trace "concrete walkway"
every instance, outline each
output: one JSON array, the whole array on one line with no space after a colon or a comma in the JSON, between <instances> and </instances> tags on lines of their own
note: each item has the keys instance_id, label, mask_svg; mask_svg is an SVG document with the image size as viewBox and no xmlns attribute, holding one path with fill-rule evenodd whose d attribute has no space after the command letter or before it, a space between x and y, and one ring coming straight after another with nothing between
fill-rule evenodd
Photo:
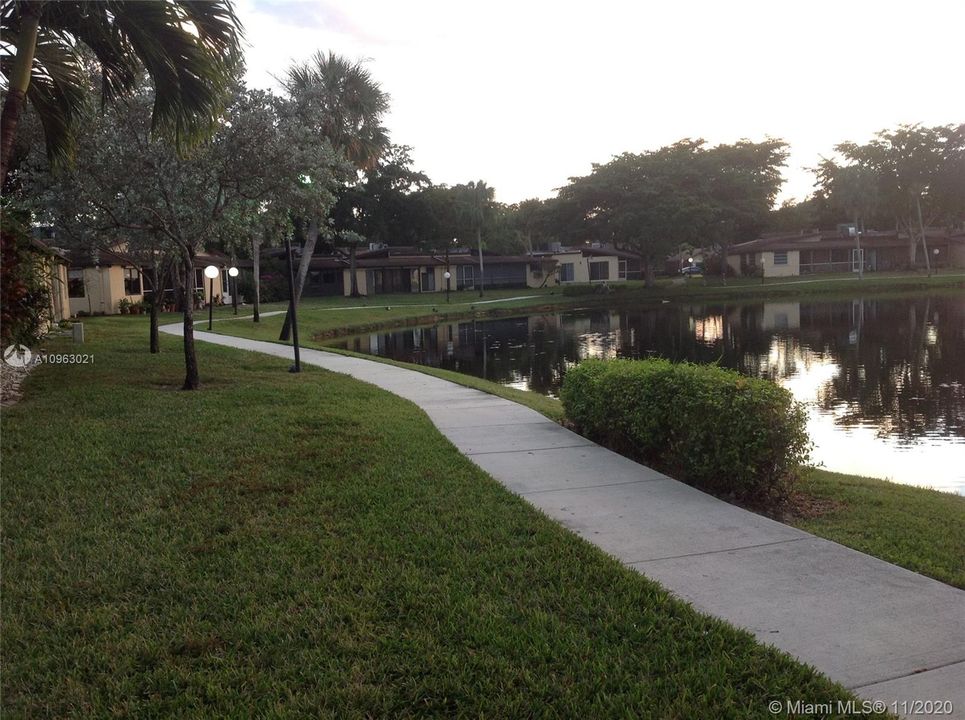
<instances>
[{"instance_id":1,"label":"concrete walkway","mask_svg":"<svg viewBox=\"0 0 965 720\"><path fill-rule=\"evenodd\" d=\"M519 404L425 374L368 360L303 348L301 362L350 375L415 402L455 446L489 474L566 527L708 613L751 631L759 638L811 664L863 697L889 702L928 700L952 700L956 717L965 717L965 592L837 544L732 506L599 446ZM283 369L293 358L290 346L195 331L196 340L284 357ZM166 333L181 334L181 324L162 327Z\"/></svg>"}]
</instances>

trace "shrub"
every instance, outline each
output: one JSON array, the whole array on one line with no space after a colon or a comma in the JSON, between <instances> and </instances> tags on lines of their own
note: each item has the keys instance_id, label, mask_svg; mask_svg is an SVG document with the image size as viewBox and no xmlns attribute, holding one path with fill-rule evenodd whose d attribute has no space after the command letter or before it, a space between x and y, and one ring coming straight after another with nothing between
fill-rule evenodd
<instances>
[{"instance_id":1,"label":"shrub","mask_svg":"<svg viewBox=\"0 0 965 720\"><path fill-rule=\"evenodd\" d=\"M5 207L0 215L0 345L19 344L33 347L46 332L50 321L51 297L45 277L44 263L41 254L31 248L28 219L20 213L9 210Z\"/></svg>"},{"instance_id":2,"label":"shrub","mask_svg":"<svg viewBox=\"0 0 965 720\"><path fill-rule=\"evenodd\" d=\"M744 377L739 373L714 366L656 360L586 360L566 373L561 395L567 418L584 434L618 451L652 464L681 480L712 493L751 504L766 504L783 499L809 459L810 443L805 429L806 417L803 405L794 401L789 391L768 380Z\"/></svg>"}]
</instances>

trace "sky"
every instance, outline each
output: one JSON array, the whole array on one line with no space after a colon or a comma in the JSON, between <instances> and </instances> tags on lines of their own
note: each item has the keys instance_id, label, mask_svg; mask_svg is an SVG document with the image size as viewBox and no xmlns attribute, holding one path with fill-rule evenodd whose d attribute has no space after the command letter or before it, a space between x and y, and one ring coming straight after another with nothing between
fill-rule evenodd
<instances>
[{"instance_id":1,"label":"sky","mask_svg":"<svg viewBox=\"0 0 965 720\"><path fill-rule=\"evenodd\" d=\"M456 184L480 179L496 189L496 200L511 203L532 197L549 198L571 177L589 173L593 163L604 163L617 153L651 151L686 137L702 138L712 144L780 137L792 146L780 201L804 199L813 189L811 169L841 141L868 142L875 132L905 123L934 125L965 122L965 62L961 51L965 4L962 0L835 0L623 2L459 1L412 0L236 0L236 8L245 28L248 85L277 90L287 67L321 50L363 61L392 100L385 122L394 143L411 146L415 166L437 183Z\"/></svg>"}]
</instances>

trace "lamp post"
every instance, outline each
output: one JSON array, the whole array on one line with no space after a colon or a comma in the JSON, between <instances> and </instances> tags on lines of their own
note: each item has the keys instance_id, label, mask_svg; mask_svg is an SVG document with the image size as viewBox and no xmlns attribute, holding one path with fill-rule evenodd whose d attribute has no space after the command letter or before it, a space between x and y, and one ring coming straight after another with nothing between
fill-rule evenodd
<instances>
[{"instance_id":1,"label":"lamp post","mask_svg":"<svg viewBox=\"0 0 965 720\"><path fill-rule=\"evenodd\" d=\"M233 311L234 316L238 314L237 289L237 277L239 273L238 267L232 266L228 270L228 274L231 279L231 291Z\"/></svg>"},{"instance_id":2,"label":"lamp post","mask_svg":"<svg viewBox=\"0 0 965 720\"><path fill-rule=\"evenodd\" d=\"M449 255L450 249L449 244L446 245L445 264L446 269L444 273L444 277L446 284L446 291L447 305L450 301L450 282L451 276ZM456 238L452 238L451 244L454 245L458 242Z\"/></svg>"},{"instance_id":3,"label":"lamp post","mask_svg":"<svg viewBox=\"0 0 965 720\"><path fill-rule=\"evenodd\" d=\"M934 274L938 275L938 257L940 253L939 248L934 248L932 252L935 257L935 261L932 266L934 269Z\"/></svg>"},{"instance_id":4,"label":"lamp post","mask_svg":"<svg viewBox=\"0 0 965 720\"><path fill-rule=\"evenodd\" d=\"M209 322L208 329L210 332L213 328L213 304L214 296L213 285L214 279L218 276L219 272L217 267L213 265L208 265L204 270L204 274L209 280L209 296L208 300L209 304Z\"/></svg>"},{"instance_id":5,"label":"lamp post","mask_svg":"<svg viewBox=\"0 0 965 720\"><path fill-rule=\"evenodd\" d=\"M285 238L285 247L287 262L287 277L289 293L289 308L288 312L291 320L291 333L294 351L294 364L290 367L289 372L296 373L300 373L300 357L297 326L293 263L291 241L290 234L286 233Z\"/></svg>"}]
</instances>

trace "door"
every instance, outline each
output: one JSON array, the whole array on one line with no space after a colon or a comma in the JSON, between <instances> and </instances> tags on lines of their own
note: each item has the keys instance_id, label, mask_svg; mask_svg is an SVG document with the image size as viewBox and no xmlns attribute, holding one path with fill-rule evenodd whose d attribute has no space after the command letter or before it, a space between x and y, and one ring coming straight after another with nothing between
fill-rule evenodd
<instances>
[{"instance_id":1,"label":"door","mask_svg":"<svg viewBox=\"0 0 965 720\"><path fill-rule=\"evenodd\" d=\"M852 251L852 272L860 272L864 262L864 249L853 248Z\"/></svg>"}]
</instances>

